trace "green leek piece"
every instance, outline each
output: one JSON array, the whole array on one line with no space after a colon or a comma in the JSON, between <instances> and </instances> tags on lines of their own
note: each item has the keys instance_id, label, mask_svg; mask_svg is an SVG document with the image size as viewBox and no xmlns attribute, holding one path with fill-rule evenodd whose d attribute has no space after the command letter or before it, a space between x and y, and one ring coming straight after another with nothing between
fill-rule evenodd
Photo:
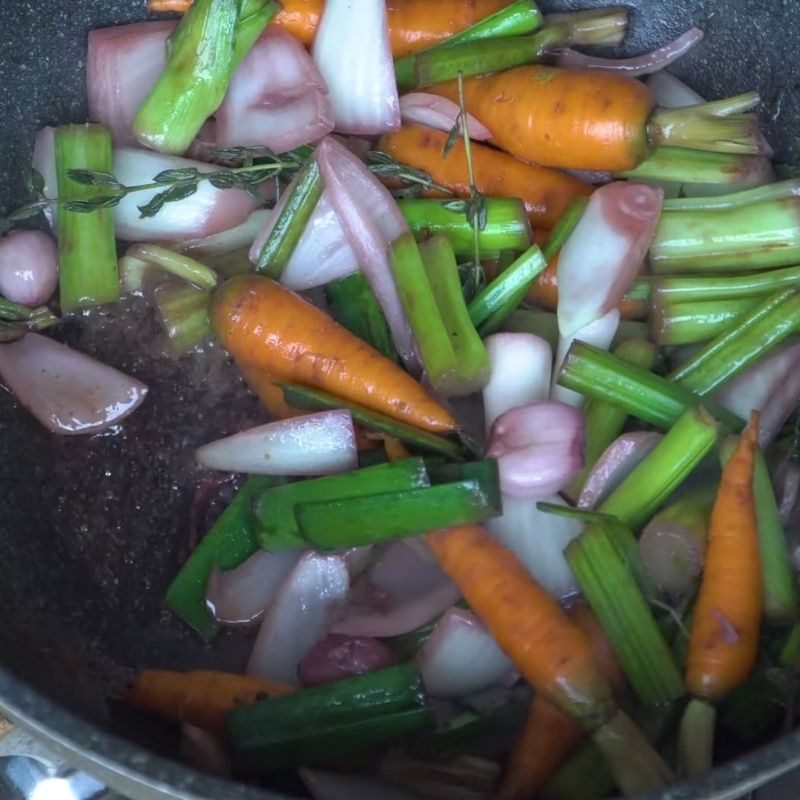
<instances>
[{"instance_id":1,"label":"green leek piece","mask_svg":"<svg viewBox=\"0 0 800 800\"><path fill-rule=\"evenodd\" d=\"M168 588L165 600L167 606L207 640L216 633L217 625L206 603L206 586L214 565L223 570L230 570L240 565L259 550L257 535L258 526L252 511L252 503L255 497L269 489L283 484L285 480L272 476L252 476L244 484L226 509L192 552Z\"/></svg>"},{"instance_id":2,"label":"green leek piece","mask_svg":"<svg viewBox=\"0 0 800 800\"><path fill-rule=\"evenodd\" d=\"M652 339L660 346L676 346L706 342L738 324L741 319L758 304L758 298L730 299L669 304L657 303L653 305L650 319Z\"/></svg>"},{"instance_id":3,"label":"green leek piece","mask_svg":"<svg viewBox=\"0 0 800 800\"><path fill-rule=\"evenodd\" d=\"M455 79L460 75L467 77L492 73L537 62L551 49L564 44L570 35L566 25L553 25L530 35L492 39L452 45L445 48L433 48L413 55L413 82L409 88L420 89L446 81Z\"/></svg>"},{"instance_id":4,"label":"green leek piece","mask_svg":"<svg viewBox=\"0 0 800 800\"><path fill-rule=\"evenodd\" d=\"M760 450L756 454L754 468L753 487L759 538L759 553L762 573L763 611L765 620L772 625L788 625L798 620L798 604L797 589L789 549L765 458ZM722 445L720 454L723 465L730 459L736 446L735 440L729 438Z\"/></svg>"},{"instance_id":5,"label":"green leek piece","mask_svg":"<svg viewBox=\"0 0 800 800\"><path fill-rule=\"evenodd\" d=\"M380 640L390 648L399 662L410 661L421 649L428 640L437 626L442 617L437 617L424 625L409 633L385 638Z\"/></svg>"},{"instance_id":6,"label":"green leek piece","mask_svg":"<svg viewBox=\"0 0 800 800\"><path fill-rule=\"evenodd\" d=\"M635 580L609 531L614 523L594 523L579 537L571 542L565 550L566 557L584 594L606 633L637 696L646 705L669 705L685 693L682 679L668 646Z\"/></svg>"},{"instance_id":7,"label":"green leek piece","mask_svg":"<svg viewBox=\"0 0 800 800\"><path fill-rule=\"evenodd\" d=\"M566 491L568 497L577 498L595 464L603 453L622 432L629 415L624 408L604 400L590 399L584 407L585 433L584 468L572 481ZM650 371L655 361L657 351L654 345L646 340L637 338L623 341L614 349L614 354L619 358L644 370Z\"/></svg>"},{"instance_id":8,"label":"green leek piece","mask_svg":"<svg viewBox=\"0 0 800 800\"><path fill-rule=\"evenodd\" d=\"M288 265L292 255L322 195L323 187L319 167L316 158L312 155L306 161L286 191L287 195L286 200L270 233L259 254L256 266L256 271L276 280L280 279Z\"/></svg>"},{"instance_id":9,"label":"green leek piece","mask_svg":"<svg viewBox=\"0 0 800 800\"><path fill-rule=\"evenodd\" d=\"M421 237L442 233L447 235L457 256L473 257L474 247L474 229L466 214L466 200L403 199L398 201L398 205L415 235ZM485 198L486 224L478 233L478 243L481 257L495 257L503 250L525 251L534 243L530 223L522 201L510 198Z\"/></svg>"},{"instance_id":10,"label":"green leek piece","mask_svg":"<svg viewBox=\"0 0 800 800\"><path fill-rule=\"evenodd\" d=\"M59 208L57 220L60 306L65 313L87 307L116 302L120 296L113 212L110 208L98 207L89 213L69 210L65 204ZM70 170L90 170L108 173L112 170L112 147L110 130L100 125L64 125L55 132L55 157L59 195L72 201L85 202L108 194L108 187L87 185L76 181L69 177Z\"/></svg>"},{"instance_id":11,"label":"green leek piece","mask_svg":"<svg viewBox=\"0 0 800 800\"><path fill-rule=\"evenodd\" d=\"M643 525L673 492L684 482L717 442L719 431L718 423L700 405L686 411L675 423L663 439L633 470L630 474L599 506L598 511L618 518L624 524L636 530Z\"/></svg>"},{"instance_id":12,"label":"green leek piece","mask_svg":"<svg viewBox=\"0 0 800 800\"><path fill-rule=\"evenodd\" d=\"M771 294L785 288L800 288L800 267L796 266L756 273L746 273L723 277L712 276L664 276L654 280L653 285L654 305L663 305L690 304L700 301L717 301L759 297Z\"/></svg>"},{"instance_id":13,"label":"green leek piece","mask_svg":"<svg viewBox=\"0 0 800 800\"><path fill-rule=\"evenodd\" d=\"M459 380L456 356L451 340L440 313L419 249L412 233L408 231L392 243L390 254L391 269L401 302L418 347L420 358L431 385L438 391L447 395L458 388Z\"/></svg>"},{"instance_id":14,"label":"green leek piece","mask_svg":"<svg viewBox=\"0 0 800 800\"><path fill-rule=\"evenodd\" d=\"M34 332L44 330L61 321L45 305L33 309L0 297L0 342L7 342L14 341L23 337L29 332Z\"/></svg>"},{"instance_id":15,"label":"green leek piece","mask_svg":"<svg viewBox=\"0 0 800 800\"><path fill-rule=\"evenodd\" d=\"M431 453L457 459L464 458L465 449L456 442L394 419L375 411L319 390L292 384L278 383L284 394L285 402L298 409L312 410L346 409L350 411L355 422L370 430L393 436L409 446Z\"/></svg>"},{"instance_id":16,"label":"green leek piece","mask_svg":"<svg viewBox=\"0 0 800 800\"><path fill-rule=\"evenodd\" d=\"M184 283L170 281L157 286L153 293L153 300L161 323L168 337L168 351L173 358L179 358L213 336L209 312L211 294L209 292Z\"/></svg>"},{"instance_id":17,"label":"green leek piece","mask_svg":"<svg viewBox=\"0 0 800 800\"><path fill-rule=\"evenodd\" d=\"M789 266L800 262L800 202L795 198L789 200L769 201L743 207L718 210L665 211L662 215L650 253L653 271L660 274L717 272L721 274Z\"/></svg>"},{"instance_id":18,"label":"green leek piece","mask_svg":"<svg viewBox=\"0 0 800 800\"><path fill-rule=\"evenodd\" d=\"M728 194L708 197L693 197L673 198L666 201L664 209L672 211L721 210L735 208L742 208L769 201L784 200L797 196L797 183L796 179L770 183Z\"/></svg>"},{"instance_id":19,"label":"green leek piece","mask_svg":"<svg viewBox=\"0 0 800 800\"><path fill-rule=\"evenodd\" d=\"M786 716L786 697L775 678L777 673L767 663L761 663L751 672L746 681L723 700L719 707L719 722L726 734L735 736L738 741L753 745L777 734Z\"/></svg>"},{"instance_id":20,"label":"green leek piece","mask_svg":"<svg viewBox=\"0 0 800 800\"><path fill-rule=\"evenodd\" d=\"M605 400L624 408L630 415L662 429L669 429L685 411L701 403L730 431L740 431L745 423L735 415L709 401L703 401L690 391L677 384L631 364L612 354L582 342L574 342L564 362L558 381L560 385L594 399Z\"/></svg>"},{"instance_id":21,"label":"green leek piece","mask_svg":"<svg viewBox=\"0 0 800 800\"><path fill-rule=\"evenodd\" d=\"M552 230L543 248L543 255L548 263L557 255L581 219L588 205L588 197L579 197L571 202Z\"/></svg>"},{"instance_id":22,"label":"green leek piece","mask_svg":"<svg viewBox=\"0 0 800 800\"><path fill-rule=\"evenodd\" d=\"M344 473L301 481L281 486L271 487L254 496L252 506L257 525L257 537L261 547L272 552L305 547L307 543L297 519L297 509L301 503L337 500L343 498L356 498L417 489L430 486L430 481L425 463L422 458L416 457L364 468Z\"/></svg>"},{"instance_id":23,"label":"green leek piece","mask_svg":"<svg viewBox=\"0 0 800 800\"><path fill-rule=\"evenodd\" d=\"M495 322L503 323L506 317L515 310L538 275L542 273L547 266L547 262L541 250L536 244L529 248L504 271L500 274L473 299L469 306L469 314L473 324L477 327L481 326L491 317L500 314L500 318L495 318Z\"/></svg>"},{"instance_id":24,"label":"green leek piece","mask_svg":"<svg viewBox=\"0 0 800 800\"><path fill-rule=\"evenodd\" d=\"M792 333L800 324L800 293L787 289L770 296L733 324L731 328L718 336L669 378L700 397L710 394L755 362Z\"/></svg>"},{"instance_id":25,"label":"green leek piece","mask_svg":"<svg viewBox=\"0 0 800 800\"><path fill-rule=\"evenodd\" d=\"M413 87L415 63L418 56L447 49L456 45L492 39L520 36L533 32L541 25L542 15L533 0L516 0L464 30L451 36L429 49L395 60L395 74L398 87L402 90Z\"/></svg>"},{"instance_id":26,"label":"green leek piece","mask_svg":"<svg viewBox=\"0 0 800 800\"><path fill-rule=\"evenodd\" d=\"M732 187L753 185L753 180L764 177L764 158L755 156L725 153L704 152L675 147L658 147L640 164L632 170L615 173L615 177L646 181L650 180L680 183L710 184Z\"/></svg>"},{"instance_id":27,"label":"green leek piece","mask_svg":"<svg viewBox=\"0 0 800 800\"><path fill-rule=\"evenodd\" d=\"M241 0L241 4L234 43L234 69L238 66L261 35L280 7L276 0Z\"/></svg>"},{"instance_id":28,"label":"green leek piece","mask_svg":"<svg viewBox=\"0 0 800 800\"><path fill-rule=\"evenodd\" d=\"M491 368L487 351L471 320L464 297L455 255L447 237L443 235L437 235L419 244L419 250L442 322L449 337L456 362L456 370L460 393L469 394L480 390L488 381Z\"/></svg>"},{"instance_id":29,"label":"green leek piece","mask_svg":"<svg viewBox=\"0 0 800 800\"><path fill-rule=\"evenodd\" d=\"M679 768L682 775L690 778L705 774L713 767L713 747L717 713L715 707L704 700L698 699L692 699L687 706L681 721L678 742L678 754Z\"/></svg>"},{"instance_id":30,"label":"green leek piece","mask_svg":"<svg viewBox=\"0 0 800 800\"><path fill-rule=\"evenodd\" d=\"M387 322L380 306L368 282L362 273L358 272L327 284L326 291L332 315L337 321L357 336L368 343L385 356L395 362L398 358Z\"/></svg>"},{"instance_id":31,"label":"green leek piece","mask_svg":"<svg viewBox=\"0 0 800 800\"><path fill-rule=\"evenodd\" d=\"M152 267L156 267L167 273L190 283L199 289L209 291L217 287L219 280L217 274L204 264L191 257L157 245L148 243L134 245L127 251L127 256Z\"/></svg>"},{"instance_id":32,"label":"green leek piece","mask_svg":"<svg viewBox=\"0 0 800 800\"><path fill-rule=\"evenodd\" d=\"M628 29L628 22L629 10L624 6L610 6L571 12L553 13L545 15L544 20L545 26L559 25L567 25L569 29L569 46L594 46L605 45L611 47L619 46L623 41Z\"/></svg>"},{"instance_id":33,"label":"green leek piece","mask_svg":"<svg viewBox=\"0 0 800 800\"><path fill-rule=\"evenodd\" d=\"M615 785L612 773L601 751L591 741L584 744L548 781L541 793L542 800L595 800L602 797L612 796Z\"/></svg>"},{"instance_id":34,"label":"green leek piece","mask_svg":"<svg viewBox=\"0 0 800 800\"><path fill-rule=\"evenodd\" d=\"M235 66L235 45L239 8L238 0L196 0L179 22L169 41L166 67L136 115L132 128L135 137L147 146L162 152L180 155L186 151L207 119L212 116L222 102Z\"/></svg>"}]
</instances>

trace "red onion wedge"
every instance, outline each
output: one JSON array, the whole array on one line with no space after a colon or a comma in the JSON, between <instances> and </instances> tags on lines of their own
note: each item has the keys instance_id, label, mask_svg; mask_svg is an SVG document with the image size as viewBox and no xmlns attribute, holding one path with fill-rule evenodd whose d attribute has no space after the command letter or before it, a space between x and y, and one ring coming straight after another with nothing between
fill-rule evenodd
<instances>
[{"instance_id":1,"label":"red onion wedge","mask_svg":"<svg viewBox=\"0 0 800 800\"><path fill-rule=\"evenodd\" d=\"M365 545L346 549L339 554L344 558L347 565L351 580L353 580L365 570L371 560L373 547L372 545Z\"/></svg>"},{"instance_id":2,"label":"red onion wedge","mask_svg":"<svg viewBox=\"0 0 800 800\"><path fill-rule=\"evenodd\" d=\"M298 666L307 653L327 634L333 613L348 595L349 579L346 564L341 557L309 553L302 557L286 580L277 597L264 618L247 665L247 674L295 686L299 683Z\"/></svg>"},{"instance_id":3,"label":"red onion wedge","mask_svg":"<svg viewBox=\"0 0 800 800\"><path fill-rule=\"evenodd\" d=\"M504 495L532 499L542 499L563 489L583 467L584 435L584 420L581 412L565 404L556 402L539 402L515 408L501 415L492 426L487 456L498 460L500 486Z\"/></svg>"},{"instance_id":4,"label":"red onion wedge","mask_svg":"<svg viewBox=\"0 0 800 800\"><path fill-rule=\"evenodd\" d=\"M302 44L290 34L275 28L268 28L255 43L232 77L223 102L216 113L216 141L220 147L251 146L266 146L278 154L318 140L333 130L334 117L325 82Z\"/></svg>"},{"instance_id":5,"label":"red onion wedge","mask_svg":"<svg viewBox=\"0 0 800 800\"><path fill-rule=\"evenodd\" d=\"M258 206L260 202L242 189L216 189L207 181L201 181L196 192L186 199L167 203L156 216L145 218L141 217L138 207L147 203L159 189L128 194L114 210L116 234L121 240L146 242L202 238L233 228L243 223ZM214 171L209 165L187 159L129 147L120 147L113 152L113 172L122 183L130 186L151 183L158 173L171 169L197 168L202 172Z\"/></svg>"},{"instance_id":6,"label":"red onion wedge","mask_svg":"<svg viewBox=\"0 0 800 800\"><path fill-rule=\"evenodd\" d=\"M326 638L317 643L307 654L299 665L298 673L301 685L305 687L316 686L386 668L396 663L395 656L389 648L377 639L366 637L351 637L338 634L329 634Z\"/></svg>"},{"instance_id":7,"label":"red onion wedge","mask_svg":"<svg viewBox=\"0 0 800 800\"><path fill-rule=\"evenodd\" d=\"M632 77L647 75L662 70L683 56L703 39L703 32L697 28L692 28L670 43L652 52L627 59L611 59L589 56L570 49L559 50L556 56L556 64L564 68L614 72Z\"/></svg>"},{"instance_id":8,"label":"red onion wedge","mask_svg":"<svg viewBox=\"0 0 800 800\"><path fill-rule=\"evenodd\" d=\"M449 99L422 92L413 92L400 97L400 110L402 121L406 123L414 123L430 127L448 133L455 125L460 112L459 106ZM467 132L470 138L477 141L483 141L491 138L491 131L471 114L467 113Z\"/></svg>"},{"instance_id":9,"label":"red onion wedge","mask_svg":"<svg viewBox=\"0 0 800 800\"><path fill-rule=\"evenodd\" d=\"M350 411L332 410L276 421L249 429L206 445L197 450L197 461L205 467L230 472L295 476L326 475L354 469L358 467L358 455L354 428Z\"/></svg>"},{"instance_id":10,"label":"red onion wedge","mask_svg":"<svg viewBox=\"0 0 800 800\"><path fill-rule=\"evenodd\" d=\"M426 692L433 697L445 699L456 699L494 687L506 685L512 681L515 673L512 664L499 647L484 624L471 612L458 608L453 608L446 612L421 650L417 657Z\"/></svg>"},{"instance_id":11,"label":"red onion wedge","mask_svg":"<svg viewBox=\"0 0 800 800\"><path fill-rule=\"evenodd\" d=\"M21 340L0 346L0 377L23 405L50 431L63 435L92 434L100 432L120 422L139 407L149 390L144 384L86 355L39 334L29 334Z\"/></svg>"},{"instance_id":12,"label":"red onion wedge","mask_svg":"<svg viewBox=\"0 0 800 800\"><path fill-rule=\"evenodd\" d=\"M384 312L397 350L408 368L416 372L419 366L415 351L413 337L391 272L388 253L391 243L408 230L408 225L390 193L356 156L331 137L326 137L317 148L317 156L324 184L329 193L329 198L362 269Z\"/></svg>"},{"instance_id":13,"label":"red onion wedge","mask_svg":"<svg viewBox=\"0 0 800 800\"><path fill-rule=\"evenodd\" d=\"M433 558L426 558L405 539L387 544L366 571L354 583L346 603L332 627L333 632L352 636L389 637L408 633L429 622L457 602L460 596L458 588L442 571Z\"/></svg>"},{"instance_id":14,"label":"red onion wedge","mask_svg":"<svg viewBox=\"0 0 800 800\"><path fill-rule=\"evenodd\" d=\"M621 435L602 454L588 476L584 485L577 503L578 508L594 509L611 493L654 448L663 438L661 434L654 432L634 432Z\"/></svg>"},{"instance_id":15,"label":"red onion wedge","mask_svg":"<svg viewBox=\"0 0 800 800\"><path fill-rule=\"evenodd\" d=\"M647 80L646 84L657 106L663 108L677 108L698 105L705 102L704 98L675 76L665 70L652 74Z\"/></svg>"},{"instance_id":16,"label":"red onion wedge","mask_svg":"<svg viewBox=\"0 0 800 800\"><path fill-rule=\"evenodd\" d=\"M779 505L779 512L782 523L787 524L797 503L798 496L800 492L800 467L788 460L782 463L775 473L773 483L775 487L776 495Z\"/></svg>"},{"instance_id":17,"label":"red onion wedge","mask_svg":"<svg viewBox=\"0 0 800 800\"><path fill-rule=\"evenodd\" d=\"M674 597L689 597L696 587L703 568L705 548L705 542L688 527L676 521L655 518L644 530L638 543L646 571L659 587Z\"/></svg>"},{"instance_id":18,"label":"red onion wedge","mask_svg":"<svg viewBox=\"0 0 800 800\"><path fill-rule=\"evenodd\" d=\"M559 331L563 337L573 336L580 329L600 318L616 307L637 276L655 234L663 204L663 191L644 184L619 181L603 186L593 194L582 217L562 248L558 269L559 289L558 312Z\"/></svg>"},{"instance_id":19,"label":"red onion wedge","mask_svg":"<svg viewBox=\"0 0 800 800\"><path fill-rule=\"evenodd\" d=\"M33 167L41 176L44 182L43 193L46 198L53 199L57 198L58 192L55 152L55 127L45 127L38 132L34 142L33 161ZM44 207L44 214L50 226L54 228L57 212L57 208L55 204Z\"/></svg>"},{"instance_id":20,"label":"red onion wedge","mask_svg":"<svg viewBox=\"0 0 800 800\"><path fill-rule=\"evenodd\" d=\"M222 571L214 566L207 586L206 603L217 621L229 625L241 625L250 624L260 619L268 605L274 600L283 583L294 567L301 554L296 551L273 552L259 551L234 570Z\"/></svg>"},{"instance_id":21,"label":"red onion wedge","mask_svg":"<svg viewBox=\"0 0 800 800\"><path fill-rule=\"evenodd\" d=\"M130 129L135 116L165 68L167 40L176 24L173 20L136 23L89 31L86 78L89 120L103 124L110 128L114 142L119 145L131 145L136 143Z\"/></svg>"},{"instance_id":22,"label":"red onion wedge","mask_svg":"<svg viewBox=\"0 0 800 800\"><path fill-rule=\"evenodd\" d=\"M760 410L759 429L759 440L762 447L771 443L800 402L800 344L779 349L770 356L759 361L727 383L721 391L716 394L716 401L741 418L748 419L752 410Z\"/></svg>"},{"instance_id":23,"label":"red onion wedge","mask_svg":"<svg viewBox=\"0 0 800 800\"><path fill-rule=\"evenodd\" d=\"M298 772L301 779L311 795L316 800L421 800L420 796L370 775L321 771L315 769L301 768Z\"/></svg>"},{"instance_id":24,"label":"red onion wedge","mask_svg":"<svg viewBox=\"0 0 800 800\"><path fill-rule=\"evenodd\" d=\"M567 545L583 531L583 523L574 519L546 513L538 510L536 505L537 501L503 496L503 516L488 521L487 525L491 533L509 549L513 552L530 573L552 596L561 599L574 595L578 591L575 579L563 553ZM563 506L567 505L557 494L544 500Z\"/></svg>"},{"instance_id":25,"label":"red onion wedge","mask_svg":"<svg viewBox=\"0 0 800 800\"><path fill-rule=\"evenodd\" d=\"M301 291L320 286L358 271L358 259L330 202L330 192L325 189L307 224L280 280L282 284L295 291ZM257 264L262 249L291 194L291 187L283 193L275 208L268 212L250 250L250 261Z\"/></svg>"},{"instance_id":26,"label":"red onion wedge","mask_svg":"<svg viewBox=\"0 0 800 800\"><path fill-rule=\"evenodd\" d=\"M349 0L327 0L317 31L313 47L314 60L327 83L336 121L335 129L342 133L376 135L400 128L400 110L389 36L386 5L385 0L361 0L356 4Z\"/></svg>"},{"instance_id":27,"label":"red onion wedge","mask_svg":"<svg viewBox=\"0 0 800 800\"><path fill-rule=\"evenodd\" d=\"M33 308L46 303L51 299L58 285L58 265L57 248L52 238L43 232L31 230L13 230L0 240L0 295L13 302Z\"/></svg>"},{"instance_id":28,"label":"red onion wedge","mask_svg":"<svg viewBox=\"0 0 800 800\"><path fill-rule=\"evenodd\" d=\"M498 333L486 338L485 343L491 366L490 380L483 390L483 400L485 423L487 434L500 415L514 408L547 399L550 387L552 363L552 353L549 343L534 334L520 333Z\"/></svg>"}]
</instances>

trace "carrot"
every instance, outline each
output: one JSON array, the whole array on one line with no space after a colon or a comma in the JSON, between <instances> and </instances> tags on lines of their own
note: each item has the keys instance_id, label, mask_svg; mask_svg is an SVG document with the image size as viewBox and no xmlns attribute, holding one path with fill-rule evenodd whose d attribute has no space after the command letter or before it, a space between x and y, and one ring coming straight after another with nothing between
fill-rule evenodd
<instances>
[{"instance_id":1,"label":"carrot","mask_svg":"<svg viewBox=\"0 0 800 800\"><path fill-rule=\"evenodd\" d=\"M549 701L580 722L581 726L590 730L603 724L613 712L614 706L610 685L597 667L589 638L580 628L570 621L555 599L539 586L512 553L478 526L464 526L428 534L427 540L443 569L461 589L469 605L489 628L494 638L526 680Z\"/></svg>"},{"instance_id":2,"label":"carrot","mask_svg":"<svg viewBox=\"0 0 800 800\"><path fill-rule=\"evenodd\" d=\"M222 344L240 365L266 372L281 380L315 387L429 431L446 432L456 429L456 423L450 412L433 399L410 375L315 307L268 277L249 275L232 278L216 292L211 309L212 324Z\"/></svg>"},{"instance_id":3,"label":"carrot","mask_svg":"<svg viewBox=\"0 0 800 800\"><path fill-rule=\"evenodd\" d=\"M573 720L538 694L533 700L525 726L510 756L499 793L499 800L527 800L537 795L552 776L585 738L585 733ZM611 645L597 619L589 607L578 602L567 610L568 617L589 637L599 668L617 690L621 690L625 682L624 675Z\"/></svg>"},{"instance_id":4,"label":"carrot","mask_svg":"<svg viewBox=\"0 0 800 800\"><path fill-rule=\"evenodd\" d=\"M509 0L437 0L434 4L427 0L388 0L387 7L390 37L393 56L398 58L431 46L467 28L505 6ZM282 0L283 9L276 15L274 23L296 37L307 46L312 43L324 6L324 0ZM185 12L191 5L193 0L148 0L148 10L153 11Z\"/></svg>"},{"instance_id":5,"label":"carrot","mask_svg":"<svg viewBox=\"0 0 800 800\"><path fill-rule=\"evenodd\" d=\"M757 526L753 488L753 475L755 455L758 444L758 413L753 411L748 429L742 436L736 450L724 469L711 517L702 583L694 609L687 661L687 689L696 697L715 703L741 684L751 671L757 656L760 621L762 616L762 589Z\"/></svg>"},{"instance_id":6,"label":"carrot","mask_svg":"<svg viewBox=\"0 0 800 800\"><path fill-rule=\"evenodd\" d=\"M283 389L276 385L276 380L270 373L249 367L239 367L247 384L253 392L264 404L273 420L281 420L303 415L306 411L294 408L284 401Z\"/></svg>"},{"instance_id":7,"label":"carrot","mask_svg":"<svg viewBox=\"0 0 800 800\"><path fill-rule=\"evenodd\" d=\"M138 673L125 690L124 699L132 706L157 715L167 720L179 722L184 721L207 730L219 732L224 731L224 716L230 710L251 704L263 698L285 695L294 691L292 687L258 678L231 673L207 671L144 670Z\"/></svg>"},{"instance_id":8,"label":"carrot","mask_svg":"<svg viewBox=\"0 0 800 800\"><path fill-rule=\"evenodd\" d=\"M573 200L591 195L592 187L560 171L523 162L506 153L472 142L471 153L476 189L488 197L517 197L523 201L533 228L552 228ZM445 156L443 151L448 138L447 133L418 125L410 125L383 136L379 141L377 149L391 155L396 161L427 172L436 182L448 188L461 197L470 197L470 188L464 142L460 139ZM430 196L444 196L437 192Z\"/></svg>"},{"instance_id":9,"label":"carrot","mask_svg":"<svg viewBox=\"0 0 800 800\"><path fill-rule=\"evenodd\" d=\"M647 123L654 106L650 93L642 83L629 77L606 73L569 71L551 67L532 65L466 80L464 86L466 109L489 126L493 134L492 142L518 158L551 167L616 171L631 169L641 162L648 153ZM452 81L432 87L428 90L458 102L458 86Z\"/></svg>"}]
</instances>

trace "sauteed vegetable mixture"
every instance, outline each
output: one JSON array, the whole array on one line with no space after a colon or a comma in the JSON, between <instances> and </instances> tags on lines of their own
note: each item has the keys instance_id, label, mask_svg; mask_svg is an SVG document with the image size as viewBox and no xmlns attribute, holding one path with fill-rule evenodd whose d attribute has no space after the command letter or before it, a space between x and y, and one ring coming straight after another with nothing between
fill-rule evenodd
<instances>
[{"instance_id":1,"label":"sauteed vegetable mixture","mask_svg":"<svg viewBox=\"0 0 800 800\"><path fill-rule=\"evenodd\" d=\"M228 354L272 420L204 445L195 454L209 481L234 482L237 493L187 557L165 594L166 607L208 641L227 625L252 628L252 652L239 673L171 671L156 663L119 689L128 705L174 722L199 767L267 782L295 769L316 798L595 798L656 790L793 725L800 641L795 546L791 534L800 480L797 409L800 404L800 210L796 180L777 173L757 121L758 93L706 101L664 69L703 39L697 28L652 53L621 60L582 52L622 43L628 20L624 7L543 16L529 0L358 0L149 0L165 19L91 31L87 59L88 121L38 132L27 201L0 222L0 377L21 404L55 435L101 433L147 403L148 386L58 342L60 321L137 295L156 310L168 355L176 359L214 342Z\"/></svg>"}]
</instances>

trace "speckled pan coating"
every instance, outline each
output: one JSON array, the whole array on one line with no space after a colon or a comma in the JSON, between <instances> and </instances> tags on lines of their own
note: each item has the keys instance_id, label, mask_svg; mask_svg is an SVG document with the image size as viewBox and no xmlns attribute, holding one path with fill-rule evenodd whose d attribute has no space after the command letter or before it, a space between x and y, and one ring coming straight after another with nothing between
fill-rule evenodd
<instances>
[{"instance_id":1,"label":"speckled pan coating","mask_svg":"<svg viewBox=\"0 0 800 800\"><path fill-rule=\"evenodd\" d=\"M156 796L171 787L176 796L262 798L273 795L220 783L194 773L110 734L109 730L169 754L168 738L160 727L144 727L108 710L105 698L132 667L150 664L239 667L247 647L240 637L227 636L221 651L212 653L160 608L160 598L178 563L179 551L185 543L189 489L198 476L191 455L197 445L264 418L217 350L187 358L176 367L147 342L154 325L143 302L133 302L125 325L113 314L65 324L61 338L148 382L152 392L142 409L114 436L59 439L43 431L0 389L0 604L3 613L0 636L0 708L45 730L66 746L117 774L112 782L139 796ZM765 99L764 120L781 159L792 160L800 127L800 62L797 58L800 6L795 0L643 0L626 4L640 7L627 50L632 53L657 46L696 24L708 31L706 41L674 70L700 92L715 98L758 87ZM0 213L18 201L36 129L41 125L85 119L83 80L87 29L146 18L143 0L0 0L0 122L4 134L0 154ZM671 789L662 799L685 800L731 797L800 760L800 735L794 735L716 772L702 782ZM603 0L567 0L542 4L547 11L608 4ZM133 790L130 781L150 784L150 791Z\"/></svg>"}]
</instances>

